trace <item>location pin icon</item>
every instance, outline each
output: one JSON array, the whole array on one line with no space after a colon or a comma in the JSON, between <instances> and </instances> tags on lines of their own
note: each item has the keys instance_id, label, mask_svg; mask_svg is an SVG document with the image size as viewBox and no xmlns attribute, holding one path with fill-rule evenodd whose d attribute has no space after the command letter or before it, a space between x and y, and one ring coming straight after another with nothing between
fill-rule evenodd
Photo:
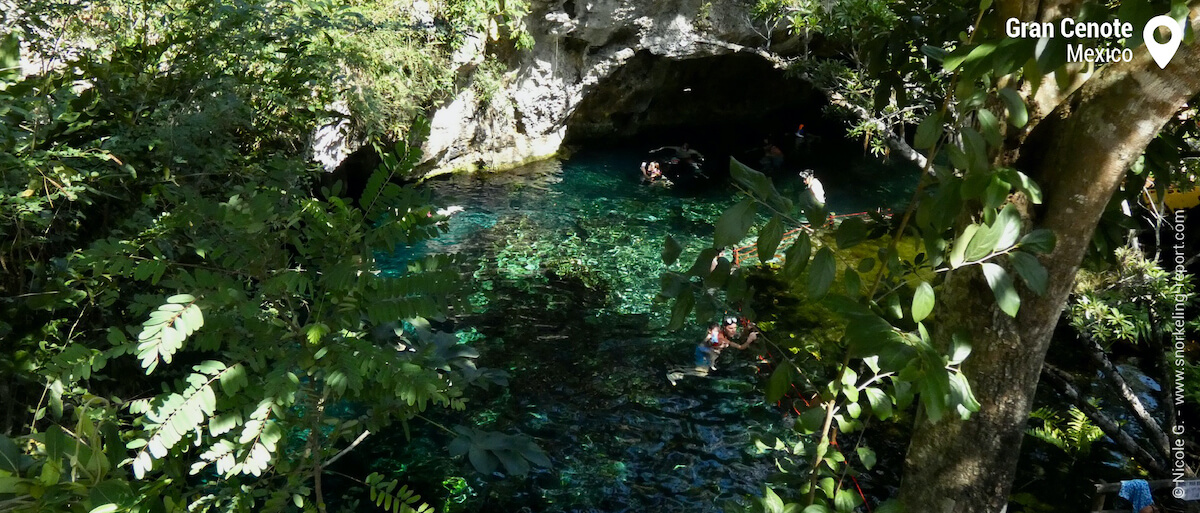
<instances>
[{"instance_id":1,"label":"location pin icon","mask_svg":"<svg viewBox=\"0 0 1200 513\"><path fill-rule=\"evenodd\" d=\"M1149 20L1144 28L1143 39L1149 52L1157 64L1164 70L1176 52L1184 36L1184 26L1168 15L1159 15ZM1165 43L1158 43L1155 38L1158 27L1166 27L1169 33L1169 40Z\"/></svg>"}]
</instances>

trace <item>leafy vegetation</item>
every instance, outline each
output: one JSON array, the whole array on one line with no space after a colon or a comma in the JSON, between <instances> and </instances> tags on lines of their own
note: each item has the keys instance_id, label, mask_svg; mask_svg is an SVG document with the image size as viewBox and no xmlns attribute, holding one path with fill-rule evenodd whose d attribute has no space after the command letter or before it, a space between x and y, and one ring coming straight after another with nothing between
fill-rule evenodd
<instances>
[{"instance_id":1,"label":"leafy vegetation","mask_svg":"<svg viewBox=\"0 0 1200 513\"><path fill-rule=\"evenodd\" d=\"M442 254L412 259L397 273L380 273L379 257L433 236L444 221L423 193L396 184L416 163L421 127L415 120L448 86L433 42L373 4L344 7L308 2L198 2L32 3L5 14L35 69L6 74L0 85L0 236L0 291L6 406L0 426L0 503L5 511L174 511L327 510L322 478L330 464L388 425L416 420L428 407L463 410L468 387L503 382L503 375L475 367L476 352L423 322L462 308L458 261ZM347 198L340 184L321 187L319 170L306 159L309 132L332 115L331 103L348 98L353 108L383 113L367 131L382 137L404 136L369 179L360 197ZM348 476L370 485L371 499L389 511L427 510L412 493L374 476ZM518 436L523 452L546 464L545 456ZM391 47L376 46L383 35L393 35Z\"/></svg>"}]
</instances>

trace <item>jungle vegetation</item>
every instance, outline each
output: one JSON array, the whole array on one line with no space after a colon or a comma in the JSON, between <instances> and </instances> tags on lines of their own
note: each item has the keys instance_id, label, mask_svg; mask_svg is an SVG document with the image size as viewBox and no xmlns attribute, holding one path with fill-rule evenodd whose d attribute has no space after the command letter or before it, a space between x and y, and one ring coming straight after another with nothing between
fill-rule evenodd
<instances>
[{"instance_id":1,"label":"jungle vegetation","mask_svg":"<svg viewBox=\"0 0 1200 513\"><path fill-rule=\"evenodd\" d=\"M1195 103L1200 75L1185 65L1156 66L1137 38L1082 43L1133 47L1132 61L1100 64L1066 62L1067 39L1025 40L1003 37L1003 20L1108 20L1116 17L1139 26L1159 12L1194 25L1198 6L1181 2L938 2L840 2L831 6L812 1L759 1L755 15L768 35L785 26L788 40L767 38L753 51L824 89L832 104L877 153L916 162L925 171L909 208L891 221L850 222L804 234L788 247L779 248L784 226L798 225L801 213L817 227L827 219L819 204L782 197L764 175L734 160L731 171L746 198L716 220L714 241L689 269L664 273L663 295L673 298L676 326L693 309L701 319L706 313L752 297L745 270L731 271L720 253L749 234L759 211L772 219L755 231L763 260L779 250L785 254L777 275L812 301L818 301L845 324L832 346L821 348L826 377L815 385L821 403L801 414L801 427L813 437L790 450L800 461L796 490L768 494L763 506L770 511L850 511L860 500L846 489L845 475L871 469L875 458L858 443L848 448L843 434L862 431L869 421L895 418L912 427L898 500L878 509L905 508L909 511L992 512L1006 507L1022 440L1029 427L1035 389L1043 376L1081 411L1071 410L1076 450L1084 450L1095 433L1080 422L1094 423L1135 462L1130 472L1168 478L1170 468L1193 476L1197 458L1193 440L1169 429L1178 422L1171 393L1164 388L1158 399L1165 411L1153 418L1106 356L1114 341L1137 345L1155 364L1161 384L1195 371L1167 337L1175 329L1165 309L1189 305L1191 285L1167 260L1164 208L1144 199L1136 215L1150 218L1151 259L1128 230L1139 224L1120 203L1137 205L1148 178L1162 191L1169 186L1194 187ZM1127 404L1145 434L1136 439L1088 400L1070 375L1044 361L1064 309L1083 346ZM811 376L812 351L785 344L796 337L775 332L773 339L798 356L776 370L766 387L769 401ZM1034 434L1067 445L1056 414L1041 411ZM877 255L855 255L850 249L871 240L885 241ZM1180 48L1175 63L1194 57L1200 46L1192 42ZM1076 274L1085 263L1102 275L1076 283ZM679 251L669 239L663 253L669 266ZM1172 459L1174 447L1187 447L1185 460Z\"/></svg>"},{"instance_id":2,"label":"jungle vegetation","mask_svg":"<svg viewBox=\"0 0 1200 513\"><path fill-rule=\"evenodd\" d=\"M0 397L0 511L326 511L326 467L386 425L420 422L427 407L462 410L467 388L504 383L504 374L476 367L472 350L428 322L462 309L463 286L452 255L425 256L394 276L378 272L377 256L436 235L442 218L423 194L398 184L411 177L424 115L456 91L447 61L466 34L491 33L518 48L531 43L523 30L524 2L457 1L432 3L426 17L402 2L147 1L6 3L0 52L0 332ZM1161 269L1162 245L1127 251L1129 225L1113 205L1136 197L1150 175L1158 186L1191 185L1200 71L1180 64L1197 62L1200 44L1188 40L1166 69L1158 69L1136 39L1134 61L1091 67L1065 62L1065 44L1003 39L1000 19L1120 18L1139 23L1162 11L1199 21L1200 7L1180 2L919 2L771 0L746 13L766 29L759 53L825 90L835 108L878 153L916 161L925 172L910 208L896 221L847 222L779 247L785 225L825 218L821 208L784 198L758 171L731 163L745 199L716 220L713 244L695 261L664 275L662 296L673 299L673 327L682 326L693 311L704 324L723 306L753 298L745 271L733 271L718 251L753 236L764 256L786 254L776 276L845 324L826 347L819 403L797 423L811 438L793 447L795 486L765 493L765 511L852 511L862 505L843 478L875 465L869 446L830 443L873 422L904 421L913 429L898 499L875 510L997 512L1009 499L1019 445L1030 427L1034 388L1043 375L1079 402L1069 412L1038 412L1040 434L1074 455L1096 439L1085 418L1119 443L1145 475L1163 476L1173 446L1187 444L1189 473L1195 465L1195 445L1167 429L1175 420L1135 414L1150 439L1136 440L1080 394L1070 375L1043 362L1062 313L1101 367L1112 344L1131 344L1167 362L1166 297L1192 286ZM313 127L351 118L375 145L383 163L356 198L327 182L307 156ZM527 438L446 427L458 437L451 448L479 468L515 474L549 461ZM390 511L429 510L413 492L385 475L353 476L369 491L361 499ZM807 348L786 346L787 334L764 325L770 339L795 357L764 384L767 400L777 398L810 367ZM779 37L822 46L821 56L774 52ZM672 266L682 249L668 240L662 256ZM870 241L882 249L865 257L849 251ZM1074 279L1086 262L1094 275ZM760 210L772 221L754 226Z\"/></svg>"},{"instance_id":3,"label":"jungle vegetation","mask_svg":"<svg viewBox=\"0 0 1200 513\"><path fill-rule=\"evenodd\" d=\"M5 2L0 60L0 336L5 341L0 363L0 511L327 511L322 479L329 465L388 424L412 422L430 407L463 410L465 388L503 383L505 374L474 366L475 350L426 323L460 307L462 284L452 255L435 255L411 261L403 272L380 274L376 258L436 234L443 220L425 196L403 185L419 155L420 119L453 91L446 61L465 33L476 33L505 15L490 2L447 2L426 16L443 25L426 25L394 2L232 2L189 1ZM383 160L358 197L348 197L340 183L326 183L308 148L314 128L349 116L376 146ZM511 474L548 461L528 439L461 428L454 447L482 467L502 465ZM386 475L343 476L360 483L363 493L340 504L373 503L387 511L428 511L421 498Z\"/></svg>"}]
</instances>

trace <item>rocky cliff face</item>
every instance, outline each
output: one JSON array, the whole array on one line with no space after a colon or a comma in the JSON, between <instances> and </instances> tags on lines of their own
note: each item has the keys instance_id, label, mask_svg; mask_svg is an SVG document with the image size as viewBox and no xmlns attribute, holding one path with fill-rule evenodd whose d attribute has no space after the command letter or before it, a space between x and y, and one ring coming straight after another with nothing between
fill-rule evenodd
<instances>
[{"instance_id":1,"label":"rocky cliff face","mask_svg":"<svg viewBox=\"0 0 1200 513\"><path fill-rule=\"evenodd\" d=\"M757 46L763 41L748 16L752 0L726 1L534 0L526 24L536 43L532 49L513 52L502 87L483 102L474 88L467 87L449 104L437 111L431 121L431 133L423 149L427 161L422 165L431 174L458 170L501 169L552 156L568 137L626 134L643 126L672 121L673 112L650 108L653 102L667 105L694 92L698 97L690 104L708 117L747 111L746 102L763 102L762 94L733 95L734 101L717 101L692 88L714 83L704 74L725 68L724 76L747 78L737 67L780 74L765 60L751 53L734 54L740 45ZM483 48L478 37L475 45L467 45L455 60L466 77L479 64ZM781 85L780 94L794 94L785 85Z\"/></svg>"}]
</instances>

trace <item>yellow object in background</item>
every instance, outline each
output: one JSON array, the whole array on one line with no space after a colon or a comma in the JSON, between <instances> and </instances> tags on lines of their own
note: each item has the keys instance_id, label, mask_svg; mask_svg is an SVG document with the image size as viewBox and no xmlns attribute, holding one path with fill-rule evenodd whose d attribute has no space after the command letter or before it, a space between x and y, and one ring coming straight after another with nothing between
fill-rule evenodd
<instances>
[{"instance_id":1,"label":"yellow object in background","mask_svg":"<svg viewBox=\"0 0 1200 513\"><path fill-rule=\"evenodd\" d=\"M1165 203L1166 207L1172 210L1187 209L1200 205L1200 187L1186 192L1170 189L1165 196ZM1158 203L1157 191L1152 186L1145 189L1148 199L1153 203Z\"/></svg>"}]
</instances>

